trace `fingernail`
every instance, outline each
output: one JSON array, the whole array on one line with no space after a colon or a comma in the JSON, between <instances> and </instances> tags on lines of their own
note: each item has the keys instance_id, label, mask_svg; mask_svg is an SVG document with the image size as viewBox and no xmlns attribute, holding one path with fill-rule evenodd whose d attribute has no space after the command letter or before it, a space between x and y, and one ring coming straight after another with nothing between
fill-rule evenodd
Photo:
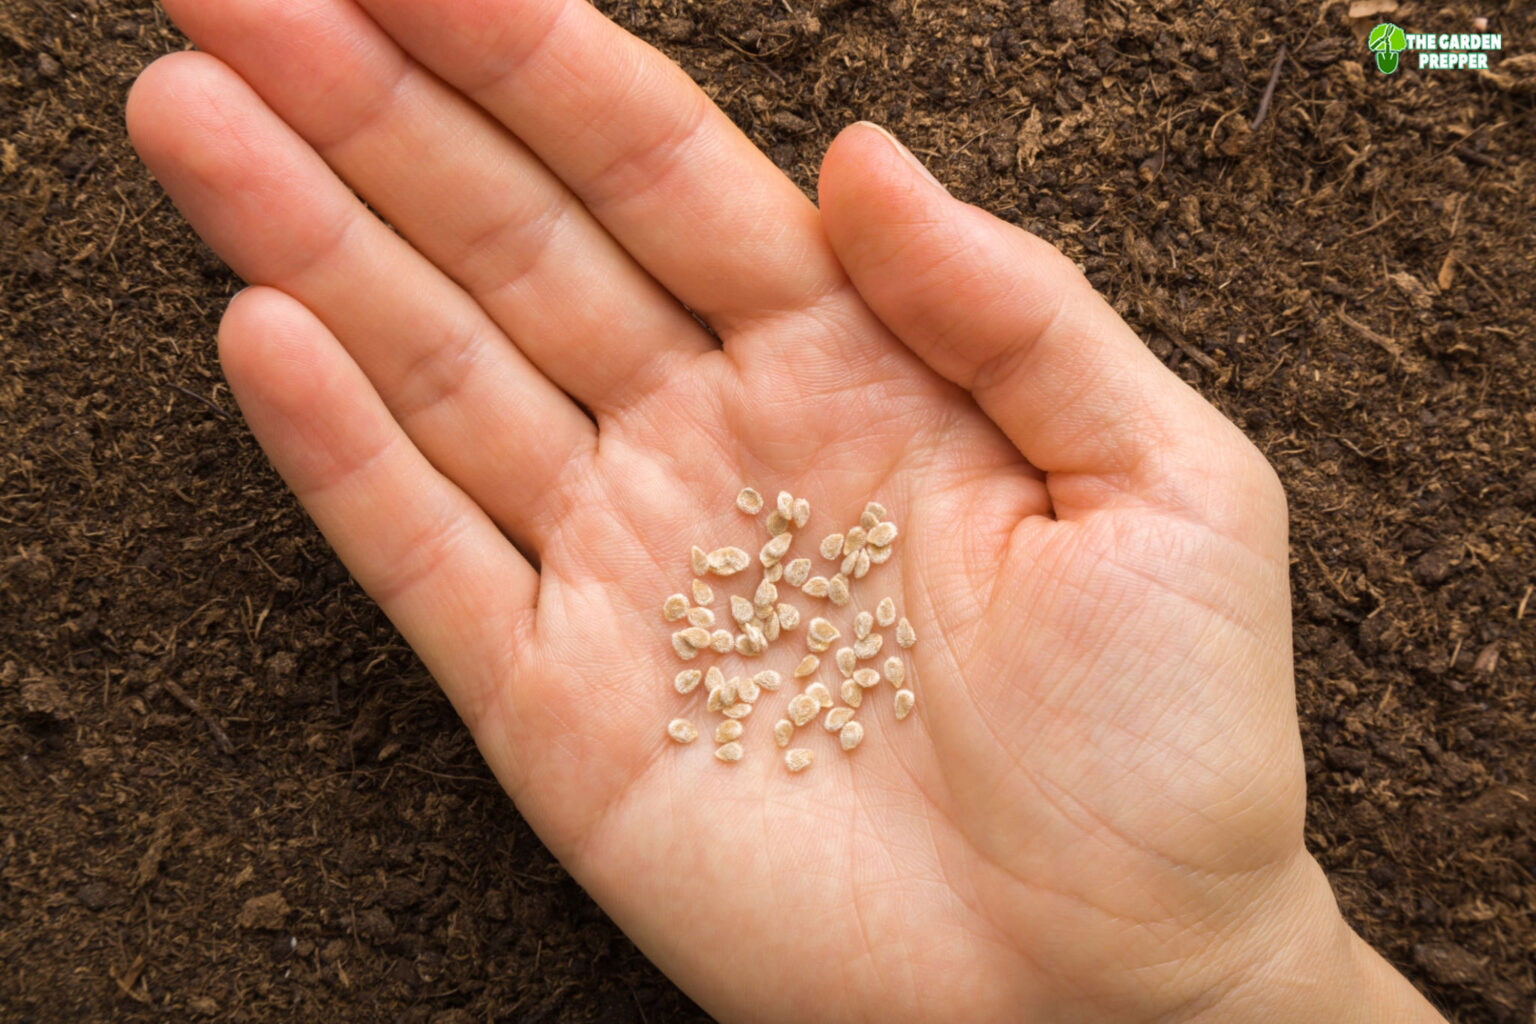
<instances>
[{"instance_id":1,"label":"fingernail","mask_svg":"<svg viewBox=\"0 0 1536 1024\"><path fill-rule=\"evenodd\" d=\"M882 135L894 148L898 153L928 180L941 189L947 191L943 185L923 164L920 160L888 131L880 125L867 121L859 121L858 124L872 129Z\"/></svg>"}]
</instances>

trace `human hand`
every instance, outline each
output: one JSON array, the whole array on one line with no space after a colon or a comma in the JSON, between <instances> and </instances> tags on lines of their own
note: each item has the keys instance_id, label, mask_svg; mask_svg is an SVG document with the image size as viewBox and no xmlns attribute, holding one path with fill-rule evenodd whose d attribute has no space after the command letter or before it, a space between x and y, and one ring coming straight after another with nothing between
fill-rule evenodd
<instances>
[{"instance_id":1,"label":"human hand","mask_svg":"<svg viewBox=\"0 0 1536 1024\"><path fill-rule=\"evenodd\" d=\"M725 1019L1127 1020L1438 1019L1345 928L1301 835L1305 790L1292 691L1284 498L1272 470L1238 430L1155 360L1059 252L930 185L878 131L849 128L826 154L819 212L663 57L571 0L165 1L203 53L173 54L144 73L128 107L134 143L198 230L248 282L220 329L221 359L254 434L359 581L380 603L453 700L497 776L549 847L645 952L708 1010ZM886 699L859 712L871 733L858 751L791 777L767 736L773 711L748 719L748 759L732 766L666 741L662 726L681 710L660 599L686 587L688 547L762 542L731 504L741 483L810 497L816 513L799 555L878 497L903 529L896 555L858 593L895 596L923 639L910 656L919 710L898 724Z\"/></svg>"}]
</instances>

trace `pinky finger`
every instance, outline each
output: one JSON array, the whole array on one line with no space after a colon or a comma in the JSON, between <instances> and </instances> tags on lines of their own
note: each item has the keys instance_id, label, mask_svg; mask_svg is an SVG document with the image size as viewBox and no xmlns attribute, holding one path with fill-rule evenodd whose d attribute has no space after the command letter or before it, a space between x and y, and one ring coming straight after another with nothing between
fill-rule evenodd
<instances>
[{"instance_id":1,"label":"pinky finger","mask_svg":"<svg viewBox=\"0 0 1536 1024\"><path fill-rule=\"evenodd\" d=\"M483 511L421 454L389 413L369 381L333 335L305 306L281 291L257 286L235 296L220 327L219 349L226 376L251 429L272 462L354 577L379 604L426 664L473 732L503 695L518 637L530 636L540 576Z\"/></svg>"}]
</instances>

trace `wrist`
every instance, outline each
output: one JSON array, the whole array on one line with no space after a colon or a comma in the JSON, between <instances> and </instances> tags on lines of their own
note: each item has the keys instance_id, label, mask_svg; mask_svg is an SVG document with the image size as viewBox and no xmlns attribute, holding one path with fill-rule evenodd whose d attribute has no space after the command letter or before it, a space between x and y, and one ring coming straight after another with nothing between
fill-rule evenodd
<instances>
[{"instance_id":1,"label":"wrist","mask_svg":"<svg viewBox=\"0 0 1536 1024\"><path fill-rule=\"evenodd\" d=\"M1321 867L1311 856L1302 854L1277 883L1273 899L1262 902L1235 941L1225 945L1220 955L1231 959L1225 967L1225 983L1208 999L1179 1018L1180 1024L1313 1024L1320 1020L1350 1024L1445 1024L1445 1020L1411 984L1351 929L1343 917Z\"/></svg>"}]
</instances>

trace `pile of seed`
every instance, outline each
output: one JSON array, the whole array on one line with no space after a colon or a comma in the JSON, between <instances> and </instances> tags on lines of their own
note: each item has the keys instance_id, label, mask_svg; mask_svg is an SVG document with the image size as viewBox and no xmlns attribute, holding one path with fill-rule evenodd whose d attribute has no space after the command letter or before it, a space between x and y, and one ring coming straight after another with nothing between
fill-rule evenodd
<instances>
[{"instance_id":1,"label":"pile of seed","mask_svg":"<svg viewBox=\"0 0 1536 1024\"><path fill-rule=\"evenodd\" d=\"M688 623L671 634L672 648L684 662L708 653L756 658L798 629L802 617L798 606L780 600L780 584L840 610L852 602L851 581L863 580L873 567L888 562L899 530L880 503L869 501L855 526L822 538L818 551L822 558L838 566L831 576L815 575L811 558L788 559L796 532L807 525L811 512L809 501L781 491L763 521L769 538L757 555L762 575L749 594L727 596L731 629L717 625L714 588L705 578L730 579L754 564L747 550L726 546L709 552L693 546L691 597L675 592L662 603L667 623ZM872 611L859 611L847 625L853 638L831 656L840 678L838 705L829 686L815 678L824 656L844 634L825 616L810 617L805 636L806 652L791 674L800 691L788 699L784 714L775 724L772 735L779 748L789 748L797 731L820 716L824 730L837 734L843 751L853 752L863 740L864 726L855 718L867 694L882 682L882 672L861 662L874 662L884 647L884 636L875 629L894 627L894 646L907 650L916 643L916 634L905 616L898 619L896 604L888 595ZM687 696L704 684L707 711L723 718L714 729L715 755L721 762L736 762L743 758L743 722L768 695L779 692L785 680L779 672L766 668L748 677L729 677L715 664L705 669L686 667L673 679L676 692ZM883 662L883 678L895 689L893 701L896 719L906 719L916 703L904 660L893 651ZM681 745L693 742L700 734L691 719L678 717L668 724L668 736ZM761 493L747 486L737 495L737 508L755 518L767 506ZM786 751L785 766L794 773L812 765L813 750L799 746Z\"/></svg>"}]
</instances>

